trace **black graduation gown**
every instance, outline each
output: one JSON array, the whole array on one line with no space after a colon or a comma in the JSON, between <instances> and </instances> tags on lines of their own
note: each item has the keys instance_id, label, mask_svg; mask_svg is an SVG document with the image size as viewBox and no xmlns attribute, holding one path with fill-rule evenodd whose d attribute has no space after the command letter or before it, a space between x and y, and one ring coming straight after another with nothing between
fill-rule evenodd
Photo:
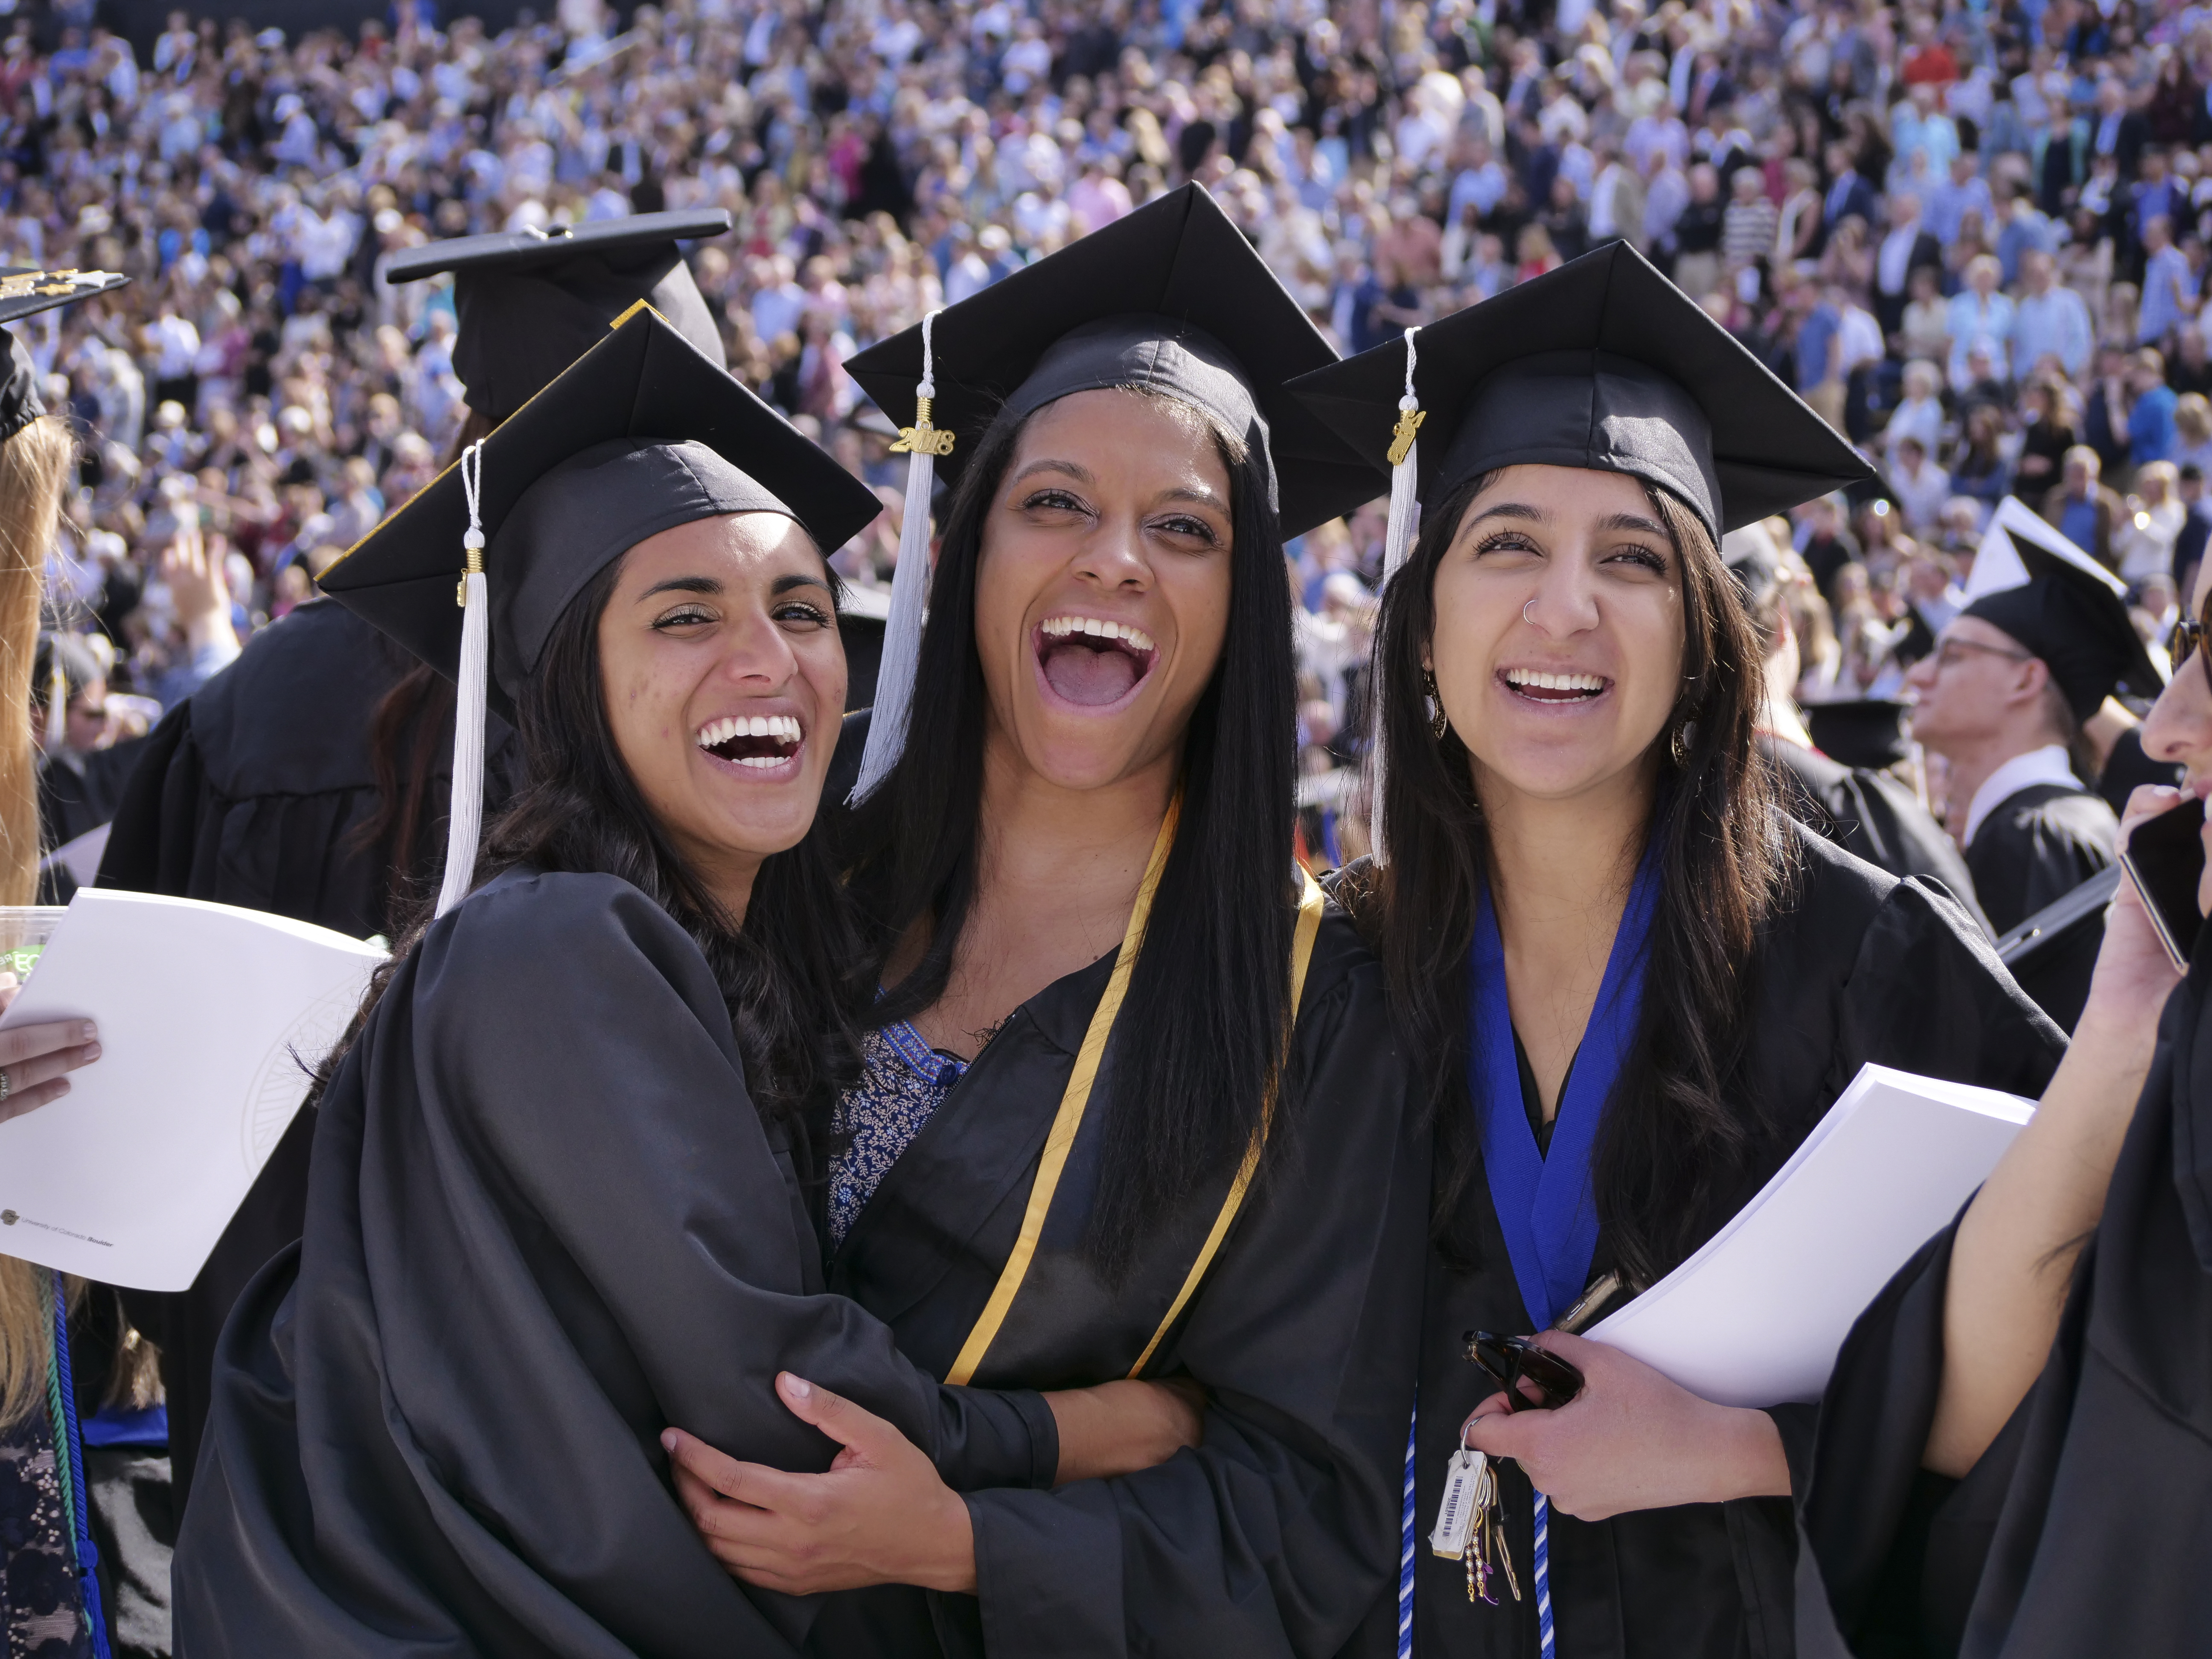
<instances>
[{"instance_id":1,"label":"black graduation gown","mask_svg":"<svg viewBox=\"0 0 2212 1659\"><path fill-rule=\"evenodd\" d=\"M2177 787L2182 779L2182 768L2179 764L2152 760L2143 750L2141 727L2135 726L2120 733L2097 779L2097 792L2117 813L2124 813L2133 789L2144 784Z\"/></svg>"},{"instance_id":2,"label":"black graduation gown","mask_svg":"<svg viewBox=\"0 0 2212 1659\"><path fill-rule=\"evenodd\" d=\"M79 756L48 755L39 760L38 788L41 836L46 850L50 852L113 820L132 773L151 738L137 737Z\"/></svg>"},{"instance_id":3,"label":"black graduation gown","mask_svg":"<svg viewBox=\"0 0 2212 1659\"><path fill-rule=\"evenodd\" d=\"M1844 849L1900 878L1917 876L1936 879L1978 920L1983 920L1965 860L1953 840L1910 790L1895 778L1877 771L1844 766L1827 756L1793 742L1761 734L1756 742L1782 781L1791 815Z\"/></svg>"},{"instance_id":4,"label":"black graduation gown","mask_svg":"<svg viewBox=\"0 0 2212 1659\"><path fill-rule=\"evenodd\" d=\"M1759 1191L1867 1062L2038 1096L2063 1052L2063 1040L2006 975L1978 927L1946 897L1915 881L1899 882L1798 827L1805 873L1795 906L1767 924L1759 951L1749 1050L1726 1091L1733 1098L1762 1100L1780 1133L1708 1211L1701 1232L1707 1237ZM1793 1623L1796 1532L1788 1498L1753 1498L1629 1513L1599 1523L1551 1516L1550 1577L1559 1652L1579 1659L1786 1659L1796 1652ZM1539 1650L1531 1576L1533 1506L1528 1481L1515 1465L1502 1466L1510 1547L1525 1599L1493 1607L1469 1602L1462 1565L1432 1556L1425 1541L1462 1422L1495 1388L1462 1353L1462 1334L1471 1328L1522 1334L1530 1329L1482 1172L1468 1183L1455 1231L1476 1245L1471 1271L1432 1251L1421 1370L1417 1485L1416 1654L1425 1659L1530 1659ZM1809 1442L1812 1407L1780 1407L1773 1413L1787 1446ZM1594 1272L1607 1271L1610 1248L1601 1231Z\"/></svg>"},{"instance_id":5,"label":"black graduation gown","mask_svg":"<svg viewBox=\"0 0 2212 1659\"><path fill-rule=\"evenodd\" d=\"M1202 1446L1140 1474L1042 1492L999 1490L971 1495L980 1594L971 1599L892 1587L838 1600L816 1627L813 1651L842 1659L872 1655L1289 1656L1327 1659L1392 1592L1401 1465L1413 1379L1429 1185L1427 1136L1408 1121L1405 1073L1384 1002L1381 969L1334 904L1321 921L1294 1036L1295 1065L1304 1079L1277 1117L1285 1158L1253 1187L1202 1285L1144 1374L1194 1376L1212 1391ZM1046 1138L1113 963L1109 957L1048 987L1012 1013L886 1175L831 1262L829 1282L890 1324L902 1353L938 1376L954 1364L1016 1244ZM1143 1035L1117 1028L1028 1276L975 1380L1046 1389L1127 1376L1167 1312L1227 1194L1228 1171L1164 1218L1119 1287L1103 1286L1080 1253L1117 1047Z\"/></svg>"},{"instance_id":6,"label":"black graduation gown","mask_svg":"<svg viewBox=\"0 0 2212 1659\"><path fill-rule=\"evenodd\" d=\"M158 725L117 809L99 885L196 898L270 912L360 938L397 930L386 903L387 861L380 849L357 844L380 800L371 744L371 723L379 704L407 670L407 659L366 623L333 601L322 599L301 606L250 640L243 653ZM187 1494L206 1409L209 1370L223 1320L255 1271L300 1234L315 1115L301 1112L277 1145L191 1287L179 1293L125 1292L133 1323L160 1347L169 1407L173 1475L180 1508ZM450 783L451 730L443 727L422 736L434 745L422 832L441 846ZM507 729L494 719L490 748L503 756ZM495 803L505 789L495 766L489 795Z\"/></svg>"},{"instance_id":7,"label":"black graduation gown","mask_svg":"<svg viewBox=\"0 0 2212 1659\"><path fill-rule=\"evenodd\" d=\"M256 1276L224 1332L202 1468L175 1556L177 1642L187 1659L432 1656L781 1656L794 1652L818 1604L742 1589L710 1555L674 1498L657 1435L676 1423L738 1457L794 1470L825 1469L836 1449L775 1399L773 1376L787 1367L881 1413L933 1457L953 1485L1051 1480L1059 1445L1041 1397L945 1389L896 1356L884 1328L820 1288L819 1260L789 1144L755 1114L720 992L690 939L642 893L611 876L509 872L438 922L397 973L322 1103L303 1241Z\"/></svg>"},{"instance_id":8,"label":"black graduation gown","mask_svg":"<svg viewBox=\"0 0 2212 1659\"><path fill-rule=\"evenodd\" d=\"M2004 799L1983 819L1966 852L1966 859L1983 912L2001 933L2066 894L2116 860L2118 821L2109 805L2088 791L2060 784L2034 784Z\"/></svg>"},{"instance_id":9,"label":"black graduation gown","mask_svg":"<svg viewBox=\"0 0 2212 1659\"><path fill-rule=\"evenodd\" d=\"M1858 1654L1997 1659L2075 1659L2082 1655L2179 1656L2212 1652L2212 1042L2207 1040L2212 951L2200 937L2191 973L2166 1007L2153 1064L2116 1166L2101 1222L2079 1263L2047 1367L1996 1441L1961 1482L1952 1482L1921 1468L1941 1376L1948 1273L1956 1225L1937 1236L1868 1309L1845 1345L1823 1404L1804 1516L1839 1625Z\"/></svg>"}]
</instances>

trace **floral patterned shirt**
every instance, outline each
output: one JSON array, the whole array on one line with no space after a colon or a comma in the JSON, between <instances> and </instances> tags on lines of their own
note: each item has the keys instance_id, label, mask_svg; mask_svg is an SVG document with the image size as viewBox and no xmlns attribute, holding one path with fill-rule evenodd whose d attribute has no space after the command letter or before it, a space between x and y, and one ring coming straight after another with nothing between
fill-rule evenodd
<instances>
[{"instance_id":1,"label":"floral patterned shirt","mask_svg":"<svg viewBox=\"0 0 2212 1659\"><path fill-rule=\"evenodd\" d=\"M90 1648L62 1504L58 1470L45 1409L41 1404L22 1422L0 1431L0 1659L88 1659Z\"/></svg>"},{"instance_id":2,"label":"floral patterned shirt","mask_svg":"<svg viewBox=\"0 0 2212 1659\"><path fill-rule=\"evenodd\" d=\"M910 1023L901 1021L867 1032L862 1045L863 1073L860 1083L840 1099L836 1121L844 1146L830 1160L828 1219L833 1246L842 1246L857 1217L894 1163L928 1120L965 1071L967 1063L929 1047Z\"/></svg>"}]
</instances>

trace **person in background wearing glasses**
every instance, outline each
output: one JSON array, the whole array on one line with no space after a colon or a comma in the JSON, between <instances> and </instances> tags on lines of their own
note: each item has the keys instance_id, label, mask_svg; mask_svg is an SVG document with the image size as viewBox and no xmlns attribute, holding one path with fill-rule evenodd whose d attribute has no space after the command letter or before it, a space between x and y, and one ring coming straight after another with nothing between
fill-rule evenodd
<instances>
[{"instance_id":1,"label":"person in background wearing glasses","mask_svg":"<svg viewBox=\"0 0 2212 1659\"><path fill-rule=\"evenodd\" d=\"M1937 648L1907 673L1914 738L1949 763L1948 827L1962 846L1982 909L2000 933L2059 898L2114 862L2119 820L2075 769L2081 725L2123 686L2142 696L2156 696L2165 679L2131 624L2118 580L2055 533L2034 540L2013 521L2007 529L2020 561L1994 582L1978 570L1980 593L1942 632Z\"/></svg>"},{"instance_id":2,"label":"person in background wearing glasses","mask_svg":"<svg viewBox=\"0 0 2212 1659\"><path fill-rule=\"evenodd\" d=\"M1846 1340L1825 1399L1802 1517L1843 1636L1856 1653L1970 1653L1980 1659L2051 1659L2086 1654L2200 1655L2212 1630L2212 1583L2203 1571L2212 1527L2212 1044L2204 1048L2212 947L2199 930L2184 981L2159 943L2132 883L2124 881L2109 914L2087 1007L2040 1108L1960 1218L1894 1278ZM2136 789L2122 830L2212 794L2212 667L2203 649L2209 573L2201 568L2191 601L2197 618L2177 631L2174 672L2142 729L2146 755L2183 769L2181 787ZM2212 865L2196 892L2198 912L2212 908Z\"/></svg>"}]
</instances>

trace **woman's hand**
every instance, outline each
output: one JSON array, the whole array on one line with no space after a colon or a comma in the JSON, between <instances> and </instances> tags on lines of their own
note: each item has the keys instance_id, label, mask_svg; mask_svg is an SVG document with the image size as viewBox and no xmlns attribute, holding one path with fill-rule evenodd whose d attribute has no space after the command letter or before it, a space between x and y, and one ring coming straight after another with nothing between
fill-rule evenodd
<instances>
[{"instance_id":1,"label":"woman's hand","mask_svg":"<svg viewBox=\"0 0 2212 1659\"><path fill-rule=\"evenodd\" d=\"M1054 1484L1133 1474L1164 1462L1181 1449L1200 1444L1206 1401L1204 1388L1187 1378L1164 1382L1119 1380L1085 1389L1046 1393L1059 1431L1060 1452Z\"/></svg>"},{"instance_id":2,"label":"woman's hand","mask_svg":"<svg viewBox=\"0 0 2212 1659\"><path fill-rule=\"evenodd\" d=\"M889 1423L787 1372L777 1376L778 1395L794 1414L824 1432L843 1447L825 1474L791 1474L732 1459L677 1428L663 1433L679 1498L715 1557L740 1581L798 1595L893 1583L973 1594L976 1584L972 1526L964 1502L945 1485L931 1461Z\"/></svg>"},{"instance_id":3,"label":"woman's hand","mask_svg":"<svg viewBox=\"0 0 2212 1659\"><path fill-rule=\"evenodd\" d=\"M1545 1332L1534 1340L1580 1369L1586 1385L1571 1403L1552 1411L1526 1410L1508 1415L1503 1393L1480 1403L1464 1427L1466 1443L1492 1456L1512 1457L1557 1510L1589 1522L1630 1511L1754 1496L1787 1496L1790 1491L1789 1470L1779 1436L1771 1419L1760 1412L1715 1405L1685 1390L1648 1366L1610 1347L1559 1332Z\"/></svg>"},{"instance_id":4,"label":"woman's hand","mask_svg":"<svg viewBox=\"0 0 2212 1659\"><path fill-rule=\"evenodd\" d=\"M2131 878L2124 878L2106 915L2105 935L2075 1040L2084 1033L2147 1053L2154 1043L2157 1024L2166 1000L2182 976L2166 953ZM2190 798L2184 790L2161 786L2142 786L2133 791L2121 822L2122 845L2140 823L2176 809Z\"/></svg>"},{"instance_id":5,"label":"woman's hand","mask_svg":"<svg viewBox=\"0 0 2212 1659\"><path fill-rule=\"evenodd\" d=\"M70 1085L63 1074L98 1060L101 1052L94 1024L87 1019L25 1025L0 1031L0 1121L33 1111L68 1094ZM0 1012L11 1005L21 987L14 974L0 969Z\"/></svg>"}]
</instances>

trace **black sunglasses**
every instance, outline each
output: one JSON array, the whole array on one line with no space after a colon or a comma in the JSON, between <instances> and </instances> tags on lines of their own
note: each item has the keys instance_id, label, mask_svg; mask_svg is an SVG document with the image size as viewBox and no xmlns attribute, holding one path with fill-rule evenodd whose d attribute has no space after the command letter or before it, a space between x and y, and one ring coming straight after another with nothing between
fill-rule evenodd
<instances>
[{"instance_id":1,"label":"black sunglasses","mask_svg":"<svg viewBox=\"0 0 2212 1659\"><path fill-rule=\"evenodd\" d=\"M2212 596L2209 596L2203 613L2196 618L2185 618L2176 625L2172 636L2171 667L2177 675L2191 657L2203 651L2209 636L2212 636ZM2212 684L2212 653L2203 658L2208 682Z\"/></svg>"},{"instance_id":2,"label":"black sunglasses","mask_svg":"<svg viewBox=\"0 0 2212 1659\"><path fill-rule=\"evenodd\" d=\"M1528 1339L1476 1330L1463 1334L1466 1357L1482 1369L1504 1394L1510 1413L1528 1409L1555 1409L1570 1402L1584 1387L1584 1377L1576 1366ZM1532 1401L1518 1386L1523 1380L1535 1386L1540 1397Z\"/></svg>"}]
</instances>

